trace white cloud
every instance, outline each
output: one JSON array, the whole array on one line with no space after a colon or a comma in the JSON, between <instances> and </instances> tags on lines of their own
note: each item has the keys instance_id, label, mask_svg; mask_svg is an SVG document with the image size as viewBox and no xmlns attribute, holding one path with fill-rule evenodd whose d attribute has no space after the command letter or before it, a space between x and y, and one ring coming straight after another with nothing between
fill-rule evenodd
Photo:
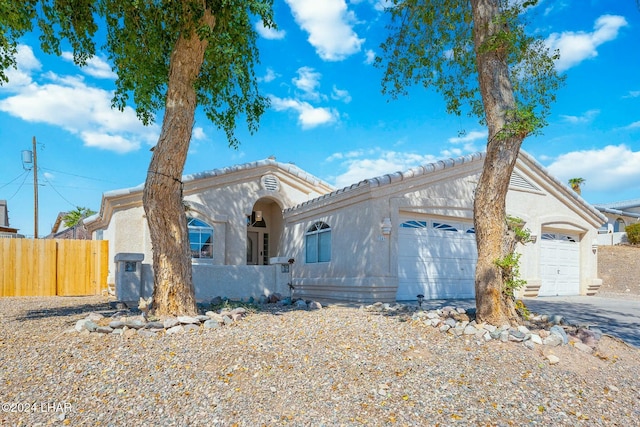
<instances>
[{"instance_id":1,"label":"white cloud","mask_svg":"<svg viewBox=\"0 0 640 427\"><path fill-rule=\"evenodd\" d=\"M268 83L274 80L281 75L275 73L275 71L271 68L267 68L265 75L263 77L259 77L258 80L263 82Z\"/></svg>"},{"instance_id":2,"label":"white cloud","mask_svg":"<svg viewBox=\"0 0 640 427\"><path fill-rule=\"evenodd\" d=\"M621 145L610 145L603 148L570 152L559 156L546 168L562 182L566 182L570 179L576 177L584 178L588 184L588 190L614 192L631 189L635 185L636 189L640 187L640 151L634 151L622 143Z\"/></svg>"},{"instance_id":3,"label":"white cloud","mask_svg":"<svg viewBox=\"0 0 640 427\"><path fill-rule=\"evenodd\" d=\"M370 49L369 49L365 51L365 59L364 63L368 65L369 65L373 64L376 55L374 51Z\"/></svg>"},{"instance_id":4,"label":"white cloud","mask_svg":"<svg viewBox=\"0 0 640 427\"><path fill-rule=\"evenodd\" d=\"M328 61L337 61L342 60L355 53L359 52L364 39L360 39L352 28L352 24L356 19L354 13L347 10L347 6L344 0L285 0L290 7L296 23L309 34L308 41L316 50L321 59Z\"/></svg>"},{"instance_id":5,"label":"white cloud","mask_svg":"<svg viewBox=\"0 0 640 427\"><path fill-rule=\"evenodd\" d=\"M298 113L298 121L303 129L310 129L318 126L335 122L339 119L339 115L336 110L322 107L315 107L307 102L289 98L284 99L273 96L271 96L271 103L273 108L277 111L293 110Z\"/></svg>"},{"instance_id":6,"label":"white cloud","mask_svg":"<svg viewBox=\"0 0 640 427\"><path fill-rule=\"evenodd\" d=\"M33 83L15 88L13 95L0 99L0 110L27 122L44 123L62 128L80 137L86 146L96 147L121 153L138 149L142 143L155 143L158 135L158 125L144 126L137 118L134 110L128 106L123 112L111 108L112 92L87 85L80 76L61 76L48 72L42 76L47 83Z\"/></svg>"},{"instance_id":7,"label":"white cloud","mask_svg":"<svg viewBox=\"0 0 640 427\"><path fill-rule=\"evenodd\" d=\"M202 127L194 127L192 131L192 140L202 140L206 139L206 135Z\"/></svg>"},{"instance_id":8,"label":"white cloud","mask_svg":"<svg viewBox=\"0 0 640 427\"><path fill-rule=\"evenodd\" d=\"M625 127L624 129L630 130L632 129L636 129L640 128L640 121L636 121Z\"/></svg>"},{"instance_id":9,"label":"white cloud","mask_svg":"<svg viewBox=\"0 0 640 427\"><path fill-rule=\"evenodd\" d=\"M455 144L473 142L480 140L486 140L488 133L485 129L484 131L471 131L461 136L448 138L448 142Z\"/></svg>"},{"instance_id":10,"label":"white cloud","mask_svg":"<svg viewBox=\"0 0 640 427\"><path fill-rule=\"evenodd\" d=\"M448 142L456 146L454 147L446 148L441 151L441 155L448 157L459 157L466 154L480 151L475 142L481 141L483 145L485 144L489 133L485 130L481 131L471 131L460 136L448 138Z\"/></svg>"},{"instance_id":11,"label":"white cloud","mask_svg":"<svg viewBox=\"0 0 640 427\"><path fill-rule=\"evenodd\" d=\"M622 97L624 98L633 98L640 97L640 91L629 91L630 92L626 95Z\"/></svg>"},{"instance_id":12,"label":"white cloud","mask_svg":"<svg viewBox=\"0 0 640 427\"><path fill-rule=\"evenodd\" d=\"M556 68L560 71L564 71L578 64L587 59L595 58L598 55L597 48L604 43L615 39L618 35L619 29L628 25L626 20L623 16L609 15L603 15L596 20L593 32L573 32L569 31L561 33L553 33L547 38L546 43L552 51L558 49L560 52L560 58L556 63Z\"/></svg>"},{"instance_id":13,"label":"white cloud","mask_svg":"<svg viewBox=\"0 0 640 427\"><path fill-rule=\"evenodd\" d=\"M437 155L427 154L420 154L398 151L384 150L378 147L374 148L354 150L346 152L336 152L324 160L328 162L338 161L346 171L335 177L335 186L340 187L346 187L362 180L400 171L404 172L415 167L431 163L444 158L455 158L480 151L472 144L479 140L485 140L487 136L487 131L473 131L461 137L452 137L447 141L454 146L444 147ZM401 145L405 142L401 140L395 145Z\"/></svg>"},{"instance_id":14,"label":"white cloud","mask_svg":"<svg viewBox=\"0 0 640 427\"><path fill-rule=\"evenodd\" d=\"M259 35L266 39L273 40L278 40L283 39L286 35L286 31L282 30L278 30L273 28L269 28L264 26L264 22L261 20L255 24L255 28Z\"/></svg>"},{"instance_id":15,"label":"white cloud","mask_svg":"<svg viewBox=\"0 0 640 427\"><path fill-rule=\"evenodd\" d=\"M561 115L560 117L565 121L572 124L579 124L590 123L600 112L600 110L587 110L583 115L579 116Z\"/></svg>"},{"instance_id":16,"label":"white cloud","mask_svg":"<svg viewBox=\"0 0 640 427\"><path fill-rule=\"evenodd\" d=\"M340 100L344 102L344 103L348 103L351 102L352 98L348 91L339 89L334 85L332 91L331 98L335 100Z\"/></svg>"},{"instance_id":17,"label":"white cloud","mask_svg":"<svg viewBox=\"0 0 640 427\"><path fill-rule=\"evenodd\" d=\"M19 90L18 88L32 84L32 73L40 70L42 66L40 62L35 56L31 47L26 45L18 45L17 52L15 57L16 61L16 68L11 67L5 70L5 74L10 81L0 86L0 90L11 91Z\"/></svg>"},{"instance_id":18,"label":"white cloud","mask_svg":"<svg viewBox=\"0 0 640 427\"><path fill-rule=\"evenodd\" d=\"M80 135L86 146L98 148L113 151L120 153L124 153L136 150L140 147L139 141L130 140L121 135L114 135L105 133L93 132L88 130L86 131L82 131Z\"/></svg>"},{"instance_id":19,"label":"white cloud","mask_svg":"<svg viewBox=\"0 0 640 427\"><path fill-rule=\"evenodd\" d=\"M394 4L392 0L377 0L374 5L374 9L377 11L381 12L388 8L394 7Z\"/></svg>"},{"instance_id":20,"label":"white cloud","mask_svg":"<svg viewBox=\"0 0 640 427\"><path fill-rule=\"evenodd\" d=\"M319 100L321 97L317 90L320 84L321 74L315 71L313 68L304 66L298 69L298 77L291 79L294 85L303 92L302 97L311 100Z\"/></svg>"},{"instance_id":21,"label":"white cloud","mask_svg":"<svg viewBox=\"0 0 640 427\"><path fill-rule=\"evenodd\" d=\"M88 59L86 65L80 68L84 73L93 77L103 79L116 79L117 75L113 72L111 66L104 59L94 56L92 58ZM73 63L73 53L68 51L63 51L61 57L65 60Z\"/></svg>"},{"instance_id":22,"label":"white cloud","mask_svg":"<svg viewBox=\"0 0 640 427\"><path fill-rule=\"evenodd\" d=\"M346 153L335 153L325 160L332 161L336 160L341 161L341 166L347 170L335 178L335 186L340 188L352 185L366 179L372 178L400 171L404 172L414 167L430 163L438 159L435 156L383 150L379 148L372 148L374 149L353 151Z\"/></svg>"}]
</instances>

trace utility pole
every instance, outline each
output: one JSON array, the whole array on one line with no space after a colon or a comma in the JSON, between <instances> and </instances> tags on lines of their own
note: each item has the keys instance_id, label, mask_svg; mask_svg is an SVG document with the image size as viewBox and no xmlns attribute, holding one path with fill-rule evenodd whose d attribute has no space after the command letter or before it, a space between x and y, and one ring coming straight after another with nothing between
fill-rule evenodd
<instances>
[{"instance_id":1,"label":"utility pole","mask_svg":"<svg viewBox=\"0 0 640 427\"><path fill-rule=\"evenodd\" d=\"M37 137L33 136L33 159L34 165L33 169L34 179L34 238L37 239L38 237L38 193L37 162L36 142L36 138Z\"/></svg>"}]
</instances>

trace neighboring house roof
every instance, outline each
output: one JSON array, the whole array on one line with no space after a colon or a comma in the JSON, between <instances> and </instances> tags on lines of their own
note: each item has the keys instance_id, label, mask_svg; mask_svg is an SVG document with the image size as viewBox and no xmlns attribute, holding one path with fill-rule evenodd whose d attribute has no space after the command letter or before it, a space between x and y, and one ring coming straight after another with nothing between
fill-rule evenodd
<instances>
[{"instance_id":1,"label":"neighboring house roof","mask_svg":"<svg viewBox=\"0 0 640 427\"><path fill-rule=\"evenodd\" d=\"M0 226L0 232L5 233L13 234L17 233L18 229L10 227L2 226Z\"/></svg>"},{"instance_id":2,"label":"neighboring house roof","mask_svg":"<svg viewBox=\"0 0 640 427\"><path fill-rule=\"evenodd\" d=\"M290 163L283 163L277 161L272 157L266 159L207 171L188 175L183 175L182 180L186 192L190 186L192 186L201 181L229 175L239 172L254 170L265 168L274 167L289 174L320 190L319 192L329 192L335 189L332 185ZM119 198L122 199L121 205L139 203L144 187L144 183L137 186L128 188L110 191L103 193L100 212L84 219L84 223L87 228L92 230L100 227L103 221L107 221L112 212L105 212L105 201Z\"/></svg>"},{"instance_id":3,"label":"neighboring house roof","mask_svg":"<svg viewBox=\"0 0 640 427\"><path fill-rule=\"evenodd\" d=\"M57 216L56 220L53 226L52 225L51 235L55 234L67 228L65 224L63 218L69 213L67 212L59 212Z\"/></svg>"},{"instance_id":4,"label":"neighboring house roof","mask_svg":"<svg viewBox=\"0 0 640 427\"><path fill-rule=\"evenodd\" d=\"M7 205L7 201L5 200L0 200L0 226L5 227L9 227L9 222Z\"/></svg>"},{"instance_id":5,"label":"neighboring house roof","mask_svg":"<svg viewBox=\"0 0 640 427\"><path fill-rule=\"evenodd\" d=\"M596 204L593 206L601 212L610 214L614 215L625 216L635 218L640 218L640 214L637 209L640 209L640 199L635 199L623 201L600 204ZM637 211L629 211L629 209L634 209Z\"/></svg>"},{"instance_id":6,"label":"neighboring house roof","mask_svg":"<svg viewBox=\"0 0 640 427\"><path fill-rule=\"evenodd\" d=\"M465 164L479 162L483 162L487 154L478 152L472 154L456 158L451 158L442 160L413 168L405 172L397 172L363 180L358 183L337 190L306 202L286 210L290 212L300 208L314 205L344 194L367 188L379 187L413 179L424 175L436 173ZM562 182L550 174L546 168L539 163L530 155L524 151L520 149L519 159L538 171L543 176L556 185L559 190L567 197L571 199L578 205L602 221L606 221L606 217L600 212L583 199ZM522 177L512 176L512 181Z\"/></svg>"}]
</instances>

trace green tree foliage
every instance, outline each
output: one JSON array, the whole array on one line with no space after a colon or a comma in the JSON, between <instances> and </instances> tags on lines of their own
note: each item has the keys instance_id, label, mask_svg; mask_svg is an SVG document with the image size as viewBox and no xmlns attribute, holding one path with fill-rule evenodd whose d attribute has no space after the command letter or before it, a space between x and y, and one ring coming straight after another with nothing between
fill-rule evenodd
<instances>
[{"instance_id":1,"label":"green tree foliage","mask_svg":"<svg viewBox=\"0 0 640 427\"><path fill-rule=\"evenodd\" d=\"M581 186L587 181L583 178L573 178L569 179L568 183L572 190L578 194L579 195L581 195Z\"/></svg>"},{"instance_id":2,"label":"green tree foliage","mask_svg":"<svg viewBox=\"0 0 640 427\"><path fill-rule=\"evenodd\" d=\"M72 227L76 225L83 219L97 213L89 208L83 207L78 207L73 210L67 213L62 218L63 221L66 227Z\"/></svg>"},{"instance_id":3,"label":"green tree foliage","mask_svg":"<svg viewBox=\"0 0 640 427\"><path fill-rule=\"evenodd\" d=\"M636 223L625 227L625 231L627 234L627 238L630 244L639 245L640 243L640 223Z\"/></svg>"},{"instance_id":4,"label":"green tree foliage","mask_svg":"<svg viewBox=\"0 0 640 427\"><path fill-rule=\"evenodd\" d=\"M516 103L512 115L527 123L514 126L516 133L526 136L538 131L546 124L545 119L549 112L557 90L565 79L555 72L554 62L559 56L559 52L549 52L542 41L527 34L523 15L527 7L534 5L536 1L512 1L496 0L501 14L493 18L500 30L491 36L483 46L475 46L473 37L474 21L470 0L394 0L392 7L388 9L392 19L389 29L391 34L382 45L383 55L376 58L375 65L385 70L382 82L383 92L394 98L408 94L409 89L416 85L437 90L443 95L447 113L458 115L465 113L478 118L483 125L487 124L483 100L479 85L476 48L481 52L498 51L500 58L509 65L509 77Z\"/></svg>"},{"instance_id":5,"label":"green tree foliage","mask_svg":"<svg viewBox=\"0 0 640 427\"><path fill-rule=\"evenodd\" d=\"M458 115L465 113L478 117L480 122L488 128L487 151L484 168L476 189L474 203L474 218L478 256L476 271L476 298L477 314L480 320L495 324L519 321L513 301L504 291L506 285L498 263L511 255L512 242L506 220L506 197L509 182L523 139L538 132L544 125L557 89L564 82L553 66L559 52L549 52L543 42L526 32L526 10L538 0L394 0L388 11L391 17L390 35L382 45L383 56L376 58L376 65L386 71L382 80L383 92L394 98L406 94L415 84L434 89L443 95L447 112Z\"/></svg>"},{"instance_id":6,"label":"green tree foliage","mask_svg":"<svg viewBox=\"0 0 640 427\"><path fill-rule=\"evenodd\" d=\"M72 47L75 64L82 65L97 52L96 43L100 42L99 48L107 54L117 75L113 106L122 109L131 103L145 125L153 121L156 113L164 109L162 129L148 172L143 199L152 242L155 281L154 305L159 314L196 313L194 290L191 275L188 234L182 200L181 178L191 137L196 106L200 106L215 125L226 133L230 145L235 147L239 143L235 135L237 117L244 117L251 132L257 129L259 118L268 106L268 100L259 94L253 68L258 61L257 36L251 24L251 19L261 19L266 27L275 27L272 17L272 0L26 0L20 1L0 0L0 82L7 81L6 68L16 66L15 58L20 37L38 29L42 50L60 56L64 41ZM99 35L105 35L107 40L97 40Z\"/></svg>"}]
</instances>

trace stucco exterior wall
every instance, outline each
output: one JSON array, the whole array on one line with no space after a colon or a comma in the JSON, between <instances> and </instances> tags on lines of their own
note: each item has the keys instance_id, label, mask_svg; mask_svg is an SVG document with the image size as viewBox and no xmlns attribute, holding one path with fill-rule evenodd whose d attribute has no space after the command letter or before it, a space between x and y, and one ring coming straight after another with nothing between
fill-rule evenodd
<instances>
[{"instance_id":1,"label":"stucco exterior wall","mask_svg":"<svg viewBox=\"0 0 640 427\"><path fill-rule=\"evenodd\" d=\"M211 226L213 230L213 259L193 259L194 283L201 298L207 295L235 297L247 292L283 292L289 289L285 282L283 287L281 277L274 273L276 266L247 266L247 217L254 211L262 211L267 227L258 231L269 233L268 256L277 256L283 228L282 209L304 202L327 192L331 189L320 181L311 179L301 171L292 167L292 173L283 170L272 161L237 168L232 171L219 171L214 174L206 173L185 178L184 198L187 215L203 221ZM106 216L94 219L93 230L101 229L102 239L109 241L110 261L108 283L115 285L115 264L113 258L118 253L140 253L144 255L141 291L142 296L151 295L153 287L152 249L149 231L142 203L142 187L127 190L118 190L105 197L101 211ZM237 266L225 270L222 266ZM217 293L212 286L220 287ZM270 177L266 184L265 177Z\"/></svg>"},{"instance_id":2,"label":"stucco exterior wall","mask_svg":"<svg viewBox=\"0 0 640 427\"><path fill-rule=\"evenodd\" d=\"M518 246L517 250L522 254L520 272L523 279L527 281L526 287L518 291L517 296L536 296L542 284L541 275L541 241L540 236L546 232L552 232L577 235L579 239L580 265L579 271L580 277L580 295L594 294L602 283L597 274L597 250L593 250L593 245L597 245L597 234L598 226L594 215L588 215L556 187L544 180L540 180L540 176L522 164L519 169L519 173L535 185L537 189L510 188L507 197L507 213L512 216L520 218L526 221L524 227L537 237L536 242Z\"/></svg>"},{"instance_id":3,"label":"stucco exterior wall","mask_svg":"<svg viewBox=\"0 0 640 427\"><path fill-rule=\"evenodd\" d=\"M404 173L391 174L365 181L312 200L316 195L330 191L323 183L316 184L273 165L232 168L232 172L195 176L185 182L185 203L188 215L204 221L214 228L213 259L194 260L193 267L196 296L201 299L223 296L238 298L276 292L288 294L287 282L291 279L297 296L309 299L363 301L395 301L398 284L398 229L404 218L436 218L470 222L473 218L473 196L482 168L482 157L477 155L454 161L442 161ZM513 183L507 196L507 213L525 220L525 227L538 237L537 241L517 248L522 254L521 275L529 284L520 295L535 295L541 284L540 237L544 231L578 235L580 258L580 294L594 293L601 282L597 276L597 249L594 245L602 218L562 185L525 157L517 166L518 178ZM141 191L134 189L115 194L104 224L103 238L110 241L110 253L131 252L144 254L143 270L144 292L151 292L153 280L151 272L152 255L149 234L141 200ZM279 274L278 266L247 266L247 231L269 234L268 253L261 255L260 263L267 257L295 258L290 277ZM320 220L331 226L331 258L329 262L307 263L305 257L305 235L311 226ZM261 211L267 227L247 226L247 218L254 211ZM382 222L392 225L389 233L383 233Z\"/></svg>"},{"instance_id":4,"label":"stucco exterior wall","mask_svg":"<svg viewBox=\"0 0 640 427\"><path fill-rule=\"evenodd\" d=\"M390 176L386 185L357 188L337 196L329 203L318 202L285 214L286 225L282 243L285 252L294 254L296 261L293 281L300 295L322 299L346 299L366 302L374 300L395 301L398 279L398 229L403 217L422 218L446 218L465 221L473 221L473 198L482 164L475 162L444 170L437 174L427 174L407 182L394 182L395 176ZM519 164L518 170L522 177L530 182L510 188L507 198L507 213L526 220L525 227L538 237L537 241L517 248L523 255L521 261L521 275L530 285L519 294L535 295L541 286L540 237L543 232L560 232L579 236L580 250L580 294L593 294L602 282L597 276L597 252L592 246L596 240L598 221L595 214L587 213L554 184L524 164ZM327 263L307 264L304 259L305 233L315 221L325 221L332 229L332 260ZM382 235L381 225L384 218L389 218L392 226L390 235Z\"/></svg>"},{"instance_id":5,"label":"stucco exterior wall","mask_svg":"<svg viewBox=\"0 0 640 427\"><path fill-rule=\"evenodd\" d=\"M142 206L140 206L114 212L109 227L102 231L102 240L109 240L109 272L107 282L110 285L115 285L115 273L116 271L114 259L115 255L119 253L140 253L144 254L144 259L143 264L151 265L152 259L151 244L147 225ZM147 279L143 272L143 280Z\"/></svg>"},{"instance_id":6,"label":"stucco exterior wall","mask_svg":"<svg viewBox=\"0 0 640 427\"><path fill-rule=\"evenodd\" d=\"M472 204L473 190L477 177L468 175L471 165L436 175L427 175L409 184L399 182L394 185L366 187L356 189L329 203L319 203L308 209L298 207L295 212L285 213L286 228L282 244L286 251L295 254L296 261L293 282L296 287L296 295L324 300L349 300L365 302L378 301L395 301L398 283L397 249L398 243L397 231L402 216L408 213L415 215L445 215L470 220L472 216ZM323 221L331 226L332 238L332 253L330 262L309 264L305 262L305 233L316 221ZM382 234L382 223L385 218L391 219L391 233L387 235Z\"/></svg>"}]
</instances>

